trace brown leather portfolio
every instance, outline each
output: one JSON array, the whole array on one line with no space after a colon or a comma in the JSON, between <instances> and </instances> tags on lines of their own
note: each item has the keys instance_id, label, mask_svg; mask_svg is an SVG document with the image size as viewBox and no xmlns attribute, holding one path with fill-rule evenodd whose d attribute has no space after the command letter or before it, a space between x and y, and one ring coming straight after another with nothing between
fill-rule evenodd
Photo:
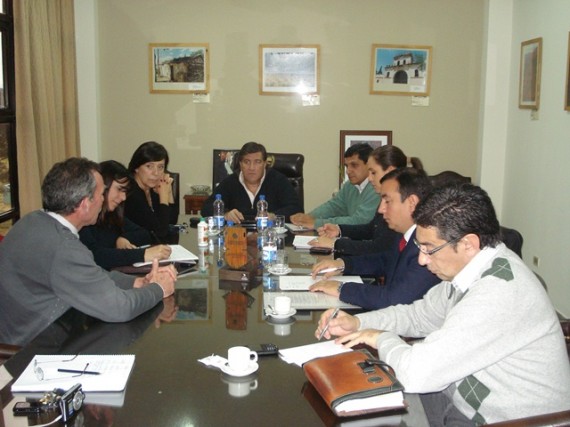
<instances>
[{"instance_id":1,"label":"brown leather portfolio","mask_svg":"<svg viewBox=\"0 0 570 427\"><path fill-rule=\"evenodd\" d=\"M302 365L308 379L334 413L339 416L351 416L398 409L403 409L407 406L403 397L404 386L382 365L367 362L373 360L369 352L365 350L357 350L350 352L314 359Z\"/></svg>"}]
</instances>

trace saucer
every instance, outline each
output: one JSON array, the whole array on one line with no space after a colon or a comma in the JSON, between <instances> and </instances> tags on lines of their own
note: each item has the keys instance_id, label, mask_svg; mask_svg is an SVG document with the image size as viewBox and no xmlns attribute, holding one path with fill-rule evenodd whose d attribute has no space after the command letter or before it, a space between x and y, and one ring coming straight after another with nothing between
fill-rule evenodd
<instances>
[{"instance_id":1,"label":"saucer","mask_svg":"<svg viewBox=\"0 0 570 427\"><path fill-rule=\"evenodd\" d=\"M290 312L285 314L270 313L267 315L271 317L274 319L286 319L291 317L295 315L297 311L295 310L297 309L292 308Z\"/></svg>"},{"instance_id":2,"label":"saucer","mask_svg":"<svg viewBox=\"0 0 570 427\"><path fill-rule=\"evenodd\" d=\"M231 376L238 377L243 377L251 374L257 371L259 367L258 363L252 361L248 367L248 368L242 371L236 371L229 367L227 363L221 366L221 371Z\"/></svg>"},{"instance_id":3,"label":"saucer","mask_svg":"<svg viewBox=\"0 0 570 427\"><path fill-rule=\"evenodd\" d=\"M274 228L274 231L278 234L286 234L287 232L287 228L285 227L276 227L278 228Z\"/></svg>"},{"instance_id":4,"label":"saucer","mask_svg":"<svg viewBox=\"0 0 570 427\"><path fill-rule=\"evenodd\" d=\"M293 270L289 267L284 270L279 271L275 271L273 268L269 268L268 271L270 273L274 275L279 275L277 276L285 275L291 272Z\"/></svg>"}]
</instances>

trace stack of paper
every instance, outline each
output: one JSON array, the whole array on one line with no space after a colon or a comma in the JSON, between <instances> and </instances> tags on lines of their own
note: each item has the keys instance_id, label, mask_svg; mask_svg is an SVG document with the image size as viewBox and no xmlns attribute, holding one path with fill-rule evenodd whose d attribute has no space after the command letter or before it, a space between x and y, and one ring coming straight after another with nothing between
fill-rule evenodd
<instances>
[{"instance_id":1,"label":"stack of paper","mask_svg":"<svg viewBox=\"0 0 570 427\"><path fill-rule=\"evenodd\" d=\"M180 262L197 261L199 258L191 252L187 250L187 249L180 245L169 245L172 250L171 254L169 258L164 260L161 260L160 263L175 262ZM148 262L138 262L133 264L133 266L138 267L152 264L152 260Z\"/></svg>"},{"instance_id":2,"label":"stack of paper","mask_svg":"<svg viewBox=\"0 0 570 427\"><path fill-rule=\"evenodd\" d=\"M307 275L308 276L283 276L279 278L279 286L280 290L285 291L308 291L310 286L322 280L323 280L322 276L317 277L317 278L313 280L311 276ZM360 276L334 276L325 280L334 280L343 283L352 282L359 283L363 283L363 282Z\"/></svg>"},{"instance_id":3,"label":"stack of paper","mask_svg":"<svg viewBox=\"0 0 570 427\"><path fill-rule=\"evenodd\" d=\"M297 232L312 231L315 229L312 227L307 227L295 225L291 223L285 223L286 227L292 232Z\"/></svg>"},{"instance_id":4,"label":"stack of paper","mask_svg":"<svg viewBox=\"0 0 570 427\"><path fill-rule=\"evenodd\" d=\"M353 349L345 348L341 345L335 343L334 340L330 340L302 346L295 347L287 349L281 349L279 352L279 356L288 363L293 363L301 367L306 362L315 358L327 356L353 351Z\"/></svg>"},{"instance_id":5,"label":"stack of paper","mask_svg":"<svg viewBox=\"0 0 570 427\"><path fill-rule=\"evenodd\" d=\"M293 242L293 246L297 249L311 249L311 245L308 243L316 238L315 236L306 236L296 235L294 238Z\"/></svg>"},{"instance_id":6,"label":"stack of paper","mask_svg":"<svg viewBox=\"0 0 570 427\"><path fill-rule=\"evenodd\" d=\"M276 296L286 296L291 298L291 306L297 310L324 310L330 308L357 309L361 307L340 301L337 297L330 296L320 292L294 291L289 291L287 292L263 292L263 299L265 312L267 312L268 305L276 306L274 300Z\"/></svg>"}]
</instances>

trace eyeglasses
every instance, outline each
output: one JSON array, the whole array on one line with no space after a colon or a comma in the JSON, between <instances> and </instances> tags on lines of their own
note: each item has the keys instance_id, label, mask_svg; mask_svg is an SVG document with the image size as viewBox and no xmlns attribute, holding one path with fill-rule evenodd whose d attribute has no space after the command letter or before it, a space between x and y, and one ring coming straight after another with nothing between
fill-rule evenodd
<instances>
[{"instance_id":1,"label":"eyeglasses","mask_svg":"<svg viewBox=\"0 0 570 427\"><path fill-rule=\"evenodd\" d=\"M46 378L44 371L38 364L55 363L61 363L70 362L77 358L78 354L68 359L54 360L39 362L36 360L34 360L34 373L39 381L46 381L55 379L70 378L82 376L87 370L89 363L87 363L83 369L78 371L75 375L67 376L62 376L51 378Z\"/></svg>"},{"instance_id":2,"label":"eyeglasses","mask_svg":"<svg viewBox=\"0 0 570 427\"><path fill-rule=\"evenodd\" d=\"M425 245L420 244L414 237L413 241L414 243L421 253L425 254L426 255L431 256L447 246L455 243L459 241L463 236L460 237L452 240L451 240L430 250L427 250Z\"/></svg>"}]
</instances>

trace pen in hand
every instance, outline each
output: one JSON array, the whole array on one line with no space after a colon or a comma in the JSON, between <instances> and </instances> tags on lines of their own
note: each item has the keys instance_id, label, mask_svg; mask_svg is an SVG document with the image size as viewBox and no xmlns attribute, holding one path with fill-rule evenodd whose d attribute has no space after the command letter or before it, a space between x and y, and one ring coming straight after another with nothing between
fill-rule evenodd
<instances>
[{"instance_id":1,"label":"pen in hand","mask_svg":"<svg viewBox=\"0 0 570 427\"><path fill-rule=\"evenodd\" d=\"M330 324L331 320L337 317L338 314L340 309L338 308L337 308L333 311L332 315L329 318L325 326L321 332L318 338L319 342L321 340L328 329Z\"/></svg>"},{"instance_id":2,"label":"pen in hand","mask_svg":"<svg viewBox=\"0 0 570 427\"><path fill-rule=\"evenodd\" d=\"M343 271L344 269L344 267L331 267L318 271L316 274L318 275L327 273L337 271Z\"/></svg>"}]
</instances>

